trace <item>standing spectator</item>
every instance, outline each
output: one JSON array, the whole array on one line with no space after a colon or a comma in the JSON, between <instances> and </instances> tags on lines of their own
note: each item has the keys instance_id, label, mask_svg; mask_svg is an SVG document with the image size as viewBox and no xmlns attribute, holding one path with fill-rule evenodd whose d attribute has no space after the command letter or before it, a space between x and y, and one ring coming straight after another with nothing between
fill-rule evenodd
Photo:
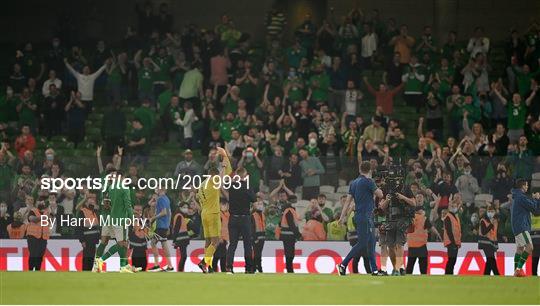
<instances>
[{"instance_id":1,"label":"standing spectator","mask_svg":"<svg viewBox=\"0 0 540 306\"><path fill-rule=\"evenodd\" d=\"M64 107L66 103L65 98L58 89L56 85L52 83L48 89L48 93L40 107L40 112L44 120L44 126L46 135L49 139L53 136L60 134L62 129L62 123L65 117Z\"/></svg>"},{"instance_id":2,"label":"standing spectator","mask_svg":"<svg viewBox=\"0 0 540 306\"><path fill-rule=\"evenodd\" d=\"M524 127L526 122L526 118L527 108L532 100L528 99L523 103L522 98L517 92L512 95L512 103L506 107L508 107L508 131L507 133L510 143L515 144L519 140L520 136L524 134ZM502 100L505 105L507 104L506 99Z\"/></svg>"},{"instance_id":3,"label":"standing spectator","mask_svg":"<svg viewBox=\"0 0 540 306\"><path fill-rule=\"evenodd\" d=\"M518 144L514 145L510 145L508 151L508 159L509 163L513 166L512 174L514 178L523 178L529 180L534 170L532 151L528 147L528 139L523 135L519 137Z\"/></svg>"},{"instance_id":4,"label":"standing spectator","mask_svg":"<svg viewBox=\"0 0 540 306\"><path fill-rule=\"evenodd\" d=\"M138 99L141 101L148 99L154 103L153 83L156 77L156 73L159 72L160 68L150 57L145 57L142 61L142 66L141 63L142 50L138 50L134 57L134 65L137 70L138 88Z\"/></svg>"},{"instance_id":5,"label":"standing spectator","mask_svg":"<svg viewBox=\"0 0 540 306\"><path fill-rule=\"evenodd\" d=\"M327 102L330 89L330 76L326 73L324 68L322 64L318 64L313 70L313 74L309 80L310 88L309 86L309 91L311 94L311 100L316 103L314 104Z\"/></svg>"},{"instance_id":6,"label":"standing spectator","mask_svg":"<svg viewBox=\"0 0 540 306\"><path fill-rule=\"evenodd\" d=\"M402 80L404 84L404 99L409 106L415 106L418 114L424 104L423 91L425 76L422 66L417 62L417 57L413 55L410 60L409 65L405 67L405 72L402 77Z\"/></svg>"},{"instance_id":7,"label":"standing spectator","mask_svg":"<svg viewBox=\"0 0 540 306\"><path fill-rule=\"evenodd\" d=\"M78 90L76 93L72 91L71 96L69 101L66 105L64 109L67 116L67 120L68 138L70 141L75 143L75 146L84 139L85 129L85 123L86 111L87 105L84 104L81 99L81 94Z\"/></svg>"},{"instance_id":8,"label":"standing spectator","mask_svg":"<svg viewBox=\"0 0 540 306\"><path fill-rule=\"evenodd\" d=\"M139 119L134 119L132 122L132 131L128 138L127 144L128 148L128 152L131 163L141 163L146 164L148 155L148 140L149 142L148 132L145 128L142 123Z\"/></svg>"},{"instance_id":9,"label":"standing spectator","mask_svg":"<svg viewBox=\"0 0 540 306\"><path fill-rule=\"evenodd\" d=\"M309 200L318 196L319 192L320 182L320 175L324 174L325 170L322 165L318 157L314 156L309 156L307 149L303 148L299 151L302 160L299 164L302 170L303 187L302 192L302 199Z\"/></svg>"},{"instance_id":10,"label":"standing spectator","mask_svg":"<svg viewBox=\"0 0 540 306\"><path fill-rule=\"evenodd\" d=\"M20 159L23 159L23 157L27 151L32 151L35 149L36 143L35 139L31 132L30 127L31 126L25 125L21 127L21 134L16 138L15 143L15 149Z\"/></svg>"},{"instance_id":11,"label":"standing spectator","mask_svg":"<svg viewBox=\"0 0 540 306\"><path fill-rule=\"evenodd\" d=\"M469 41L467 45L467 50L470 54L472 58L476 58L476 55L480 53L486 55L487 55L488 52L490 48L490 42L489 38L485 37L484 34L484 29L481 27L476 27L474 31L474 36L469 39Z\"/></svg>"},{"instance_id":12,"label":"standing spectator","mask_svg":"<svg viewBox=\"0 0 540 306\"><path fill-rule=\"evenodd\" d=\"M176 119L175 123L183 128L183 136L184 148L189 149L193 148L193 129L192 125L197 119L197 118L193 109L192 103L189 100L184 102L183 110L184 112L184 117Z\"/></svg>"},{"instance_id":13,"label":"standing spectator","mask_svg":"<svg viewBox=\"0 0 540 306\"><path fill-rule=\"evenodd\" d=\"M369 82L366 76L363 79L366 86L369 92L375 97L376 101L376 106L382 108L383 114L387 115L391 115L393 112L393 99L396 94L403 88L404 84L400 81L396 87L391 90L387 88L387 85L381 83L376 91Z\"/></svg>"},{"instance_id":14,"label":"standing spectator","mask_svg":"<svg viewBox=\"0 0 540 306\"><path fill-rule=\"evenodd\" d=\"M404 66L401 62L401 57L400 53L396 52L393 56L391 62L387 65L383 74L383 83L388 86L395 87L399 86L402 82L402 78Z\"/></svg>"},{"instance_id":15,"label":"standing spectator","mask_svg":"<svg viewBox=\"0 0 540 306\"><path fill-rule=\"evenodd\" d=\"M384 128L381 124L383 120L383 116L373 116L372 119L372 124L371 124L365 128L363 133L361 139L365 142L369 140L376 144L381 144L385 142L385 138L386 132Z\"/></svg>"},{"instance_id":16,"label":"standing spectator","mask_svg":"<svg viewBox=\"0 0 540 306\"><path fill-rule=\"evenodd\" d=\"M361 61L363 69L367 69L371 68L372 64L375 55L377 50L378 40L377 34L373 30L373 26L368 23L364 23L363 28L364 34L361 39Z\"/></svg>"},{"instance_id":17,"label":"standing spectator","mask_svg":"<svg viewBox=\"0 0 540 306\"><path fill-rule=\"evenodd\" d=\"M54 70L50 70L49 73L49 77L48 79L44 81L42 88L42 95L46 98L49 96L50 92L50 87L51 85L55 85L56 89L60 90L62 86L62 80L58 79L56 75L56 71Z\"/></svg>"},{"instance_id":18,"label":"standing spectator","mask_svg":"<svg viewBox=\"0 0 540 306\"><path fill-rule=\"evenodd\" d=\"M112 156L114 153L117 147L124 147L125 142L124 138L127 125L127 121L126 116L122 110L121 111L120 103L113 103L108 111L105 112L102 122L102 137L105 143L105 151L108 156Z\"/></svg>"},{"instance_id":19,"label":"standing spectator","mask_svg":"<svg viewBox=\"0 0 540 306\"><path fill-rule=\"evenodd\" d=\"M299 164L298 155L293 153L294 154L290 154L288 163L284 164L282 168L279 172L281 176L285 181L285 185L290 187L293 191L294 189L302 184L302 170Z\"/></svg>"},{"instance_id":20,"label":"standing spectator","mask_svg":"<svg viewBox=\"0 0 540 306\"><path fill-rule=\"evenodd\" d=\"M480 190L478 182L476 178L471 174L472 168L470 164L466 163L465 166L464 173L456 179L455 185L458 191L461 195L463 203L464 203L468 206L470 205L474 205L474 200L475 196Z\"/></svg>"},{"instance_id":21,"label":"standing spectator","mask_svg":"<svg viewBox=\"0 0 540 306\"><path fill-rule=\"evenodd\" d=\"M199 103L198 98L203 96L203 74L201 73L199 65L197 63L193 63L190 65L188 65L188 71L184 75L183 81L180 86L179 93L178 95L180 99L190 101L193 103Z\"/></svg>"},{"instance_id":22,"label":"standing spectator","mask_svg":"<svg viewBox=\"0 0 540 306\"><path fill-rule=\"evenodd\" d=\"M66 58L64 61L67 68L77 81L77 88L80 95L80 100L84 102L87 106L86 111L91 113L92 107L92 102L94 98L94 84L97 78L106 70L107 64L103 64L96 72L92 73L89 66L84 66L82 70L82 74L78 72L71 66Z\"/></svg>"},{"instance_id":23,"label":"standing spectator","mask_svg":"<svg viewBox=\"0 0 540 306\"><path fill-rule=\"evenodd\" d=\"M259 157L259 150L254 150L253 147L249 147L242 151L242 156L238 163L238 167L242 167L246 169L249 174L249 185L250 183L249 189L255 191L253 192L258 192L262 181L262 175L263 163Z\"/></svg>"},{"instance_id":24,"label":"standing spectator","mask_svg":"<svg viewBox=\"0 0 540 306\"><path fill-rule=\"evenodd\" d=\"M195 176L199 176L202 175L203 170L201 166L197 161L193 159L193 152L189 149L184 150L184 160L178 163L174 172L174 177L181 176L188 176L192 178Z\"/></svg>"},{"instance_id":25,"label":"standing spectator","mask_svg":"<svg viewBox=\"0 0 540 306\"><path fill-rule=\"evenodd\" d=\"M354 119L358 114L358 105L359 101L363 98L363 93L358 89L356 87L355 81L350 78L347 82L347 88L345 91L345 95L343 101L343 107L340 108L344 113L345 119L343 123L347 124L351 121L354 121Z\"/></svg>"},{"instance_id":26,"label":"standing spectator","mask_svg":"<svg viewBox=\"0 0 540 306\"><path fill-rule=\"evenodd\" d=\"M408 29L407 25L402 25L400 28L400 33L392 38L389 43L389 45L394 46L394 52L400 53L400 62L403 64L408 64L410 60L411 56L411 49L415 43L415 39L411 36L408 35Z\"/></svg>"}]
</instances>

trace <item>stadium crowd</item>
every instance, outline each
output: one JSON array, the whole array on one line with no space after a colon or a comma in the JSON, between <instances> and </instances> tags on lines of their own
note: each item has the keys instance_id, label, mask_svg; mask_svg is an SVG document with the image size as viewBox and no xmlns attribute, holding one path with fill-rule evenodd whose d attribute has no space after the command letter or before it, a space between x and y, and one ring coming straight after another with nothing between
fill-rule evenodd
<instances>
[{"instance_id":1,"label":"stadium crowd","mask_svg":"<svg viewBox=\"0 0 540 306\"><path fill-rule=\"evenodd\" d=\"M138 25L127 27L123 40L113 42L97 41L93 47L72 37L55 36L46 46L31 41L17 47L9 59L11 70L0 99L0 238L6 238L18 228L24 227L32 208L47 206L53 216L74 215L90 199L98 206L101 195L88 190L63 190L57 193L39 189L41 177L103 175L112 168L121 168L128 177L201 175L217 161L216 146L225 147L235 168L242 166L250 175L251 188L257 195L255 208L264 212L266 239L274 239L285 202L293 205L300 219L299 230L303 240L347 240L347 232L354 232L354 224L338 222L350 181L357 176L360 161L370 161L375 175L396 162L404 168L404 182L439 233L445 231L443 218L451 204L459 207L463 242L476 242L487 210L494 210L498 222L497 241L513 242L510 220L511 189L515 178L526 178L534 188L540 186L534 173L540 170L540 98L538 83L540 79L540 24L532 23L528 29L513 29L505 42L492 42L480 26L470 38L451 31L445 42L436 41L429 25L419 33L409 33L407 25L399 25L399 20L383 17L379 11L364 12L356 7L347 16L335 16L332 10L321 24L315 24L309 15L295 31L293 42L282 38L287 22L284 14L275 8L266 16L267 35L263 42L236 28L231 15L225 14L213 29L190 23L175 31L179 25L163 3L156 13L150 2L137 9ZM174 212L182 211L190 221L189 231L191 238L200 238L200 209L193 189L169 191ZM142 207L145 215L151 216L154 198L152 190L133 190L133 204ZM53 228L51 237L77 237L74 228ZM175 168L161 172L148 170L163 160L178 162ZM504 49L500 60L492 60L493 48ZM157 159L151 157L162 147L173 148ZM78 158L91 160L85 164L69 165ZM428 241L440 241L440 236L433 231ZM74 157L68 151L93 153ZM221 210L227 211L226 199Z\"/></svg>"}]
</instances>

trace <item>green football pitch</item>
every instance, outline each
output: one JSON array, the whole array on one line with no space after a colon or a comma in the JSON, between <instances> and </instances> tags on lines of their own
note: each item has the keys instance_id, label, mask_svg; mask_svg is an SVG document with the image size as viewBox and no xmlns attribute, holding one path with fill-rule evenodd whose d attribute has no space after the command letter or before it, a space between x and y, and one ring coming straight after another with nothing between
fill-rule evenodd
<instances>
[{"instance_id":1,"label":"green football pitch","mask_svg":"<svg viewBox=\"0 0 540 306\"><path fill-rule=\"evenodd\" d=\"M98 274L86 272L0 272L0 304L536 304L540 304L540 278L489 277L475 276L466 277L430 276L379 277L357 275L342 277L336 275L274 274L236 275L188 273L144 273L130 274L108 273Z\"/></svg>"}]
</instances>

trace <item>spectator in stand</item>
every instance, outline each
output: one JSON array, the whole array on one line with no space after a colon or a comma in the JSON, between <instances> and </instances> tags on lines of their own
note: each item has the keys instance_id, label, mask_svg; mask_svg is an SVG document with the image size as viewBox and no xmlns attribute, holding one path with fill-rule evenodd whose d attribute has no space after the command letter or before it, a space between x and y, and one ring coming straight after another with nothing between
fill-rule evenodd
<instances>
[{"instance_id":1,"label":"spectator in stand","mask_svg":"<svg viewBox=\"0 0 540 306\"><path fill-rule=\"evenodd\" d=\"M470 205L474 205L474 201L475 195L480 192L480 188L477 179L471 174L472 170L471 164L466 163L463 174L457 178L455 184L458 191L461 195L463 203L464 203L468 206Z\"/></svg>"},{"instance_id":2,"label":"spectator in stand","mask_svg":"<svg viewBox=\"0 0 540 306\"><path fill-rule=\"evenodd\" d=\"M154 102L153 84L156 77L157 72L159 72L160 68L152 59L151 57L144 57L142 60L142 66L141 64L142 50L138 50L134 57L134 65L137 71L138 97L139 101L143 101L146 99L151 100L149 101Z\"/></svg>"},{"instance_id":3,"label":"spectator in stand","mask_svg":"<svg viewBox=\"0 0 540 306\"><path fill-rule=\"evenodd\" d=\"M75 146L84 139L85 129L86 108L90 107L81 100L81 94L78 90L77 92L71 91L71 95L70 99L64 108L65 113L66 111L67 120L68 138L71 142L75 143Z\"/></svg>"},{"instance_id":4,"label":"spectator in stand","mask_svg":"<svg viewBox=\"0 0 540 306\"><path fill-rule=\"evenodd\" d=\"M366 77L362 78L368 90L376 99L376 106L381 107L385 115L391 115L393 112L393 99L396 94L402 89L404 85L401 81L396 87L391 90L387 88L387 85L383 84L379 84L379 90L377 91L373 88Z\"/></svg>"},{"instance_id":5,"label":"spectator in stand","mask_svg":"<svg viewBox=\"0 0 540 306\"><path fill-rule=\"evenodd\" d=\"M184 75L183 81L180 86L179 93L178 95L180 99L190 101L194 105L199 105L199 97L203 97L203 75L200 70L200 67L198 63L193 63L188 66L188 71Z\"/></svg>"},{"instance_id":6,"label":"spectator in stand","mask_svg":"<svg viewBox=\"0 0 540 306\"><path fill-rule=\"evenodd\" d=\"M288 163L285 163L280 171L278 172L285 182L285 185L290 187L293 190L302 185L302 170L299 164L298 158L299 159L298 155L293 153L294 154L290 154Z\"/></svg>"},{"instance_id":7,"label":"spectator in stand","mask_svg":"<svg viewBox=\"0 0 540 306\"><path fill-rule=\"evenodd\" d=\"M203 173L203 169L197 161L193 159L193 152L189 149L184 150L184 160L178 163L175 169L174 174L175 177L182 176L182 180L186 180L185 176L189 176L193 179L194 176L201 176Z\"/></svg>"},{"instance_id":8,"label":"spectator in stand","mask_svg":"<svg viewBox=\"0 0 540 306\"><path fill-rule=\"evenodd\" d=\"M48 94L46 95L44 100L40 107L40 111L41 115L44 120L43 126L46 134L49 139L53 136L59 135L62 130L62 124L65 118L65 114L64 110L66 102L64 95L60 92L58 87L52 82L48 90Z\"/></svg>"},{"instance_id":9,"label":"spectator in stand","mask_svg":"<svg viewBox=\"0 0 540 306\"><path fill-rule=\"evenodd\" d=\"M366 127L364 130L362 137L361 137L364 142L370 139L373 143L378 144L383 144L385 140L386 131L385 131L384 127L381 126L383 119L381 116L373 116L372 119L372 124Z\"/></svg>"},{"instance_id":10,"label":"spectator in stand","mask_svg":"<svg viewBox=\"0 0 540 306\"><path fill-rule=\"evenodd\" d=\"M148 156L148 132L139 119L134 119L132 122L132 130L131 134L127 137L127 148L129 159L131 163L141 163L146 165Z\"/></svg>"},{"instance_id":11,"label":"spectator in stand","mask_svg":"<svg viewBox=\"0 0 540 306\"><path fill-rule=\"evenodd\" d=\"M365 22L363 25L363 32L364 34L361 39L361 61L363 69L367 69L371 68L374 61L374 57L377 51L378 39L377 35L374 31L372 24Z\"/></svg>"},{"instance_id":12,"label":"spectator in stand","mask_svg":"<svg viewBox=\"0 0 540 306\"><path fill-rule=\"evenodd\" d=\"M410 60L408 66L405 66L404 73L402 77L402 81L404 84L404 93L403 97L406 102L408 106L415 106L418 114L423 107L425 102L424 100L423 91L424 81L426 80L426 76L423 67L418 62L417 57L413 55Z\"/></svg>"},{"instance_id":13,"label":"spectator in stand","mask_svg":"<svg viewBox=\"0 0 540 306\"><path fill-rule=\"evenodd\" d=\"M474 31L474 36L469 39L467 46L467 51L471 54L471 58L475 58L478 53L486 55L490 49L490 42L489 38L485 37L484 34L484 29L481 27L476 27Z\"/></svg>"},{"instance_id":14,"label":"spectator in stand","mask_svg":"<svg viewBox=\"0 0 540 306\"><path fill-rule=\"evenodd\" d=\"M105 70L107 66L111 64L111 61L109 60L101 66L98 70L93 73L91 73L90 67L86 65L82 68L82 73L77 72L69 63L67 57L64 61L67 68L73 76L77 81L77 89L80 94L80 99L86 106L86 111L91 113L92 107L92 102L94 99L94 85L96 80Z\"/></svg>"},{"instance_id":15,"label":"spectator in stand","mask_svg":"<svg viewBox=\"0 0 540 306\"><path fill-rule=\"evenodd\" d=\"M57 78L55 70L50 70L49 73L49 78L43 82L42 91L42 95L46 98L48 97L51 91L51 85L55 85L56 89L60 90L62 87L62 80L58 78Z\"/></svg>"},{"instance_id":16,"label":"spectator in stand","mask_svg":"<svg viewBox=\"0 0 540 306\"><path fill-rule=\"evenodd\" d=\"M299 154L302 160L299 164L301 168L302 172L303 185L302 194L302 199L309 200L316 197L319 193L320 181L320 175L324 174L325 170L322 165L318 157L314 156L310 156L307 149L303 148L299 150Z\"/></svg>"},{"instance_id":17,"label":"spectator in stand","mask_svg":"<svg viewBox=\"0 0 540 306\"><path fill-rule=\"evenodd\" d=\"M326 241L326 232L323 225L322 220L321 212L319 209L315 209L310 212L310 217L302 229L302 239L305 241Z\"/></svg>"},{"instance_id":18,"label":"spectator in stand","mask_svg":"<svg viewBox=\"0 0 540 306\"><path fill-rule=\"evenodd\" d=\"M403 74L403 70L404 66L401 62L401 57L400 53L396 52L393 56L391 62L387 65L383 74L383 83L388 86L392 88L399 86L402 82L401 78Z\"/></svg>"},{"instance_id":19,"label":"spectator in stand","mask_svg":"<svg viewBox=\"0 0 540 306\"><path fill-rule=\"evenodd\" d=\"M27 151L32 151L34 150L36 145L36 141L34 137L31 132L30 126L26 125L24 125L21 129L21 134L16 138L15 143L15 149L20 159L22 159L24 155Z\"/></svg>"},{"instance_id":20,"label":"spectator in stand","mask_svg":"<svg viewBox=\"0 0 540 306\"><path fill-rule=\"evenodd\" d=\"M401 54L400 55L400 62L403 64L408 64L411 58L411 49L415 43L415 39L411 36L408 35L408 29L407 25L402 25L400 28L399 35L394 36L389 42L389 45L394 46L394 52Z\"/></svg>"}]
</instances>

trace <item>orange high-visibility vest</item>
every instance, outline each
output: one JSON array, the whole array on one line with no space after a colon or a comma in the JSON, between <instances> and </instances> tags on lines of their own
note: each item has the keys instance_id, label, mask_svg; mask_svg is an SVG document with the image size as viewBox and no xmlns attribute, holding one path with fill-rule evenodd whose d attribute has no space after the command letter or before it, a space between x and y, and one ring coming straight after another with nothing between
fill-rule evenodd
<instances>
[{"instance_id":1,"label":"orange high-visibility vest","mask_svg":"<svg viewBox=\"0 0 540 306\"><path fill-rule=\"evenodd\" d=\"M312 219L310 219L304 226L303 228L302 235L304 241L322 241L326 240L326 233L323 226L322 222Z\"/></svg>"},{"instance_id":2,"label":"orange high-visibility vest","mask_svg":"<svg viewBox=\"0 0 540 306\"><path fill-rule=\"evenodd\" d=\"M284 228L288 228L289 226L286 216L288 212L291 212L295 221L299 220L299 218L297 214L295 209L291 207L289 207L283 212L281 220L281 227Z\"/></svg>"},{"instance_id":3,"label":"orange high-visibility vest","mask_svg":"<svg viewBox=\"0 0 540 306\"><path fill-rule=\"evenodd\" d=\"M416 248L424 246L427 244L428 236L428 232L425 228L425 222L426 220L425 213L421 212L416 212L413 225L414 227L414 231L407 234L407 243L410 248Z\"/></svg>"},{"instance_id":4,"label":"orange high-visibility vest","mask_svg":"<svg viewBox=\"0 0 540 306\"><path fill-rule=\"evenodd\" d=\"M27 236L31 236L40 239L45 239L45 240L49 239L50 234L50 230L48 226L41 226L40 221L36 222L38 223L30 222L29 222L27 226L26 231ZM30 211L34 212L35 216L40 220L42 214L40 212L37 208L34 208ZM49 214L48 209L47 209L44 214L44 215L48 215Z\"/></svg>"},{"instance_id":5,"label":"orange high-visibility vest","mask_svg":"<svg viewBox=\"0 0 540 306\"><path fill-rule=\"evenodd\" d=\"M266 236L265 229L266 231L265 215L261 212L256 211L252 213L252 217L254 224L255 229L254 238L256 240L265 240Z\"/></svg>"},{"instance_id":6,"label":"orange high-visibility vest","mask_svg":"<svg viewBox=\"0 0 540 306\"><path fill-rule=\"evenodd\" d=\"M461 226L459 218L458 218L451 213L449 212L446 216L445 220L449 217L452 225L452 232L456 245L460 246L461 244ZM444 227L444 245L445 247L451 244L448 234L446 230L446 227Z\"/></svg>"},{"instance_id":7,"label":"orange high-visibility vest","mask_svg":"<svg viewBox=\"0 0 540 306\"><path fill-rule=\"evenodd\" d=\"M27 225L23 223L19 225L21 226L15 227L13 227L11 223L7 226L7 230L9 238L12 239L22 239L26 233L26 231Z\"/></svg>"},{"instance_id":8,"label":"orange high-visibility vest","mask_svg":"<svg viewBox=\"0 0 540 306\"><path fill-rule=\"evenodd\" d=\"M255 232L264 232L266 227L265 221L265 217L263 213L261 212L253 212L252 216L254 221L255 228Z\"/></svg>"},{"instance_id":9,"label":"orange high-visibility vest","mask_svg":"<svg viewBox=\"0 0 540 306\"><path fill-rule=\"evenodd\" d=\"M230 214L227 210L227 212L221 212L221 238L226 241L229 241L229 235L228 226Z\"/></svg>"},{"instance_id":10,"label":"orange high-visibility vest","mask_svg":"<svg viewBox=\"0 0 540 306\"><path fill-rule=\"evenodd\" d=\"M178 233L180 233L187 232L187 221L185 217L180 213L177 213L174 218L173 221L173 229L179 228L178 229ZM177 233L173 233L176 234L178 234Z\"/></svg>"},{"instance_id":11,"label":"orange high-visibility vest","mask_svg":"<svg viewBox=\"0 0 540 306\"><path fill-rule=\"evenodd\" d=\"M493 227L486 235L482 235L481 228L479 231L479 236L488 238L491 241L495 241L495 243L498 239L497 238L497 227L499 227L495 224L493 224ZM487 228L490 224L487 220L483 218L482 221Z\"/></svg>"},{"instance_id":12,"label":"orange high-visibility vest","mask_svg":"<svg viewBox=\"0 0 540 306\"><path fill-rule=\"evenodd\" d=\"M90 209L86 207L83 207L80 209L84 216L84 225L82 225L86 228L90 228L91 224L95 225L96 223L97 225L97 216L94 210Z\"/></svg>"}]
</instances>

